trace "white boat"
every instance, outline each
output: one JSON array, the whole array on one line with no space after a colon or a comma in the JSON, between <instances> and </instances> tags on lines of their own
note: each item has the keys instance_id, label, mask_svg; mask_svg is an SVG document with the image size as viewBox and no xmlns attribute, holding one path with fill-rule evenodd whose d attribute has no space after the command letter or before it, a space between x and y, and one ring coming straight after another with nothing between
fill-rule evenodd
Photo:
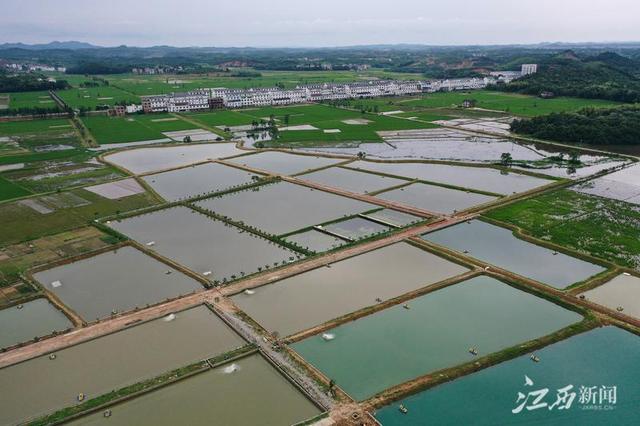
<instances>
[{"instance_id":1,"label":"white boat","mask_svg":"<svg viewBox=\"0 0 640 426\"><path fill-rule=\"evenodd\" d=\"M329 333L323 333L321 337L322 337L322 339L326 341L330 341L334 339L335 339L335 334Z\"/></svg>"}]
</instances>

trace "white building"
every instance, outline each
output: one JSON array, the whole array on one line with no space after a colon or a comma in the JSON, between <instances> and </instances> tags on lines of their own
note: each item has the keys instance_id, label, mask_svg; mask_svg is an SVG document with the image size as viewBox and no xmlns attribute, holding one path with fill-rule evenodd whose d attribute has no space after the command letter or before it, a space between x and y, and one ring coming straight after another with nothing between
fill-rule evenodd
<instances>
[{"instance_id":1,"label":"white building","mask_svg":"<svg viewBox=\"0 0 640 426\"><path fill-rule=\"evenodd\" d=\"M537 72L537 64L522 64L521 69L521 75L523 76L535 73Z\"/></svg>"}]
</instances>

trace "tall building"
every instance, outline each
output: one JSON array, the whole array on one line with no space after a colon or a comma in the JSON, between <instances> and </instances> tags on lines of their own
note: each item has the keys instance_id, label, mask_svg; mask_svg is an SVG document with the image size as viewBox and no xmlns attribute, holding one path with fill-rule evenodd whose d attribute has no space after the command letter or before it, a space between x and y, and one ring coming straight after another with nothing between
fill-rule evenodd
<instances>
[{"instance_id":1,"label":"tall building","mask_svg":"<svg viewBox=\"0 0 640 426\"><path fill-rule=\"evenodd\" d=\"M521 74L522 76L532 74L537 72L537 64L522 64L521 70Z\"/></svg>"}]
</instances>

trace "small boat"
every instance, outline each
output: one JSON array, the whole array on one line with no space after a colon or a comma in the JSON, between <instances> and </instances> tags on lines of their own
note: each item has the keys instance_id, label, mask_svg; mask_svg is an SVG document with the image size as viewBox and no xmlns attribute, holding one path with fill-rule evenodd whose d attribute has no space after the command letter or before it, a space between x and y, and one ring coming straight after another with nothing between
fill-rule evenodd
<instances>
[{"instance_id":1,"label":"small boat","mask_svg":"<svg viewBox=\"0 0 640 426\"><path fill-rule=\"evenodd\" d=\"M534 354L533 353L530 357L530 359L534 362L540 362L540 358Z\"/></svg>"},{"instance_id":2,"label":"small boat","mask_svg":"<svg viewBox=\"0 0 640 426\"><path fill-rule=\"evenodd\" d=\"M469 348L469 353L475 356L479 353L478 352L477 348L473 347Z\"/></svg>"},{"instance_id":3,"label":"small boat","mask_svg":"<svg viewBox=\"0 0 640 426\"><path fill-rule=\"evenodd\" d=\"M375 299L377 303L381 303L382 301L382 299L381 298L377 298Z\"/></svg>"},{"instance_id":4,"label":"small boat","mask_svg":"<svg viewBox=\"0 0 640 426\"><path fill-rule=\"evenodd\" d=\"M83 393L79 393L77 396L77 400L79 401L83 401L85 398L85 394Z\"/></svg>"},{"instance_id":5,"label":"small boat","mask_svg":"<svg viewBox=\"0 0 640 426\"><path fill-rule=\"evenodd\" d=\"M331 340L335 339L335 334L329 333L323 333L321 336L323 340L327 341L331 341Z\"/></svg>"},{"instance_id":6,"label":"small boat","mask_svg":"<svg viewBox=\"0 0 640 426\"><path fill-rule=\"evenodd\" d=\"M164 317L164 321L167 322L173 321L176 317L177 316L173 313L170 313Z\"/></svg>"},{"instance_id":7,"label":"small boat","mask_svg":"<svg viewBox=\"0 0 640 426\"><path fill-rule=\"evenodd\" d=\"M400 406L398 408L401 413L406 414L408 413L408 409L402 404L400 404Z\"/></svg>"},{"instance_id":8,"label":"small boat","mask_svg":"<svg viewBox=\"0 0 640 426\"><path fill-rule=\"evenodd\" d=\"M212 271L206 271L201 274L204 276L210 276L212 273Z\"/></svg>"},{"instance_id":9,"label":"small boat","mask_svg":"<svg viewBox=\"0 0 640 426\"><path fill-rule=\"evenodd\" d=\"M60 287L62 285L61 281L57 280L52 282L51 281L51 286L54 288Z\"/></svg>"},{"instance_id":10,"label":"small boat","mask_svg":"<svg viewBox=\"0 0 640 426\"><path fill-rule=\"evenodd\" d=\"M621 306L619 306L615 309L619 312L621 312L625 309Z\"/></svg>"},{"instance_id":11,"label":"small boat","mask_svg":"<svg viewBox=\"0 0 640 426\"><path fill-rule=\"evenodd\" d=\"M255 294L255 290L253 290L247 289L243 292L248 295L252 295Z\"/></svg>"},{"instance_id":12,"label":"small boat","mask_svg":"<svg viewBox=\"0 0 640 426\"><path fill-rule=\"evenodd\" d=\"M409 310L410 308L411 307L407 304L405 304L404 303L403 308Z\"/></svg>"},{"instance_id":13,"label":"small boat","mask_svg":"<svg viewBox=\"0 0 640 426\"><path fill-rule=\"evenodd\" d=\"M57 356L55 355L57 354L50 354L49 357L50 360L55 360Z\"/></svg>"},{"instance_id":14,"label":"small boat","mask_svg":"<svg viewBox=\"0 0 640 426\"><path fill-rule=\"evenodd\" d=\"M23 309L23 305L22 304L18 304L20 305L17 305L17 309Z\"/></svg>"},{"instance_id":15,"label":"small boat","mask_svg":"<svg viewBox=\"0 0 640 426\"><path fill-rule=\"evenodd\" d=\"M110 417L112 413L113 412L109 409L108 409L104 411L103 416L106 418Z\"/></svg>"},{"instance_id":16,"label":"small boat","mask_svg":"<svg viewBox=\"0 0 640 426\"><path fill-rule=\"evenodd\" d=\"M146 242L146 246L151 247L155 245L156 244L155 241L151 241L147 243Z\"/></svg>"},{"instance_id":17,"label":"small boat","mask_svg":"<svg viewBox=\"0 0 640 426\"><path fill-rule=\"evenodd\" d=\"M628 276L632 275L631 274L627 272L624 272L623 275Z\"/></svg>"},{"instance_id":18,"label":"small boat","mask_svg":"<svg viewBox=\"0 0 640 426\"><path fill-rule=\"evenodd\" d=\"M166 272L165 270L165 275L169 275L173 273L172 272L171 270L167 270Z\"/></svg>"}]
</instances>

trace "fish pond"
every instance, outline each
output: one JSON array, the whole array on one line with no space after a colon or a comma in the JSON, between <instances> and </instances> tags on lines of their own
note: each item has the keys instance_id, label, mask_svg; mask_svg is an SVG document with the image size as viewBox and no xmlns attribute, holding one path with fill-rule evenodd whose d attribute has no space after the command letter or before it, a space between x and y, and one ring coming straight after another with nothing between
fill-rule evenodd
<instances>
[{"instance_id":1,"label":"fish pond","mask_svg":"<svg viewBox=\"0 0 640 426\"><path fill-rule=\"evenodd\" d=\"M388 246L289 278L266 286L259 287L253 290L254 294L241 293L233 297L233 301L244 311L269 331L277 331L282 335L288 335L311 327L360 309L374 305L379 301L391 299L426 286L467 272L467 268L453 263L404 242Z\"/></svg>"},{"instance_id":2,"label":"fish pond","mask_svg":"<svg viewBox=\"0 0 640 426\"><path fill-rule=\"evenodd\" d=\"M40 337L48 335L55 331L59 332L73 327L73 325L65 315L55 307L46 299L39 298L34 300L0 310L0 348L4 348L28 341L36 337Z\"/></svg>"},{"instance_id":3,"label":"fish pond","mask_svg":"<svg viewBox=\"0 0 640 426\"><path fill-rule=\"evenodd\" d=\"M288 236L285 239L290 242L294 243L304 248L306 248L315 252L322 252L337 248L347 243L347 241L316 230L310 230Z\"/></svg>"},{"instance_id":4,"label":"fish pond","mask_svg":"<svg viewBox=\"0 0 640 426\"><path fill-rule=\"evenodd\" d=\"M83 318L88 321L108 317L114 312L126 312L138 307L156 303L203 289L197 281L130 246L126 246L121 248L33 274L35 279Z\"/></svg>"},{"instance_id":5,"label":"fish pond","mask_svg":"<svg viewBox=\"0 0 640 426\"><path fill-rule=\"evenodd\" d=\"M229 161L235 164L266 172L284 175L291 175L337 164L344 161L344 160L309 155L298 155L275 151L265 151L230 159Z\"/></svg>"},{"instance_id":6,"label":"fish pond","mask_svg":"<svg viewBox=\"0 0 640 426\"><path fill-rule=\"evenodd\" d=\"M623 330L610 326L593 330L543 348L534 353L540 362L532 362L531 355L525 355L408 397L377 411L376 418L385 426L416 425L499 425L522 424L566 425L570 424L589 425L640 424L640 417L637 402L640 398L640 371L637 367L637 361L640 357L640 337ZM530 396L521 411L513 413L525 400L517 401L519 391L525 395L541 389L549 389L548 393L540 402L541 406L536 409L525 408L534 405ZM549 408L555 403L558 390L572 385L567 395L575 395L569 408L559 409L562 404ZM616 402L599 401L603 387L610 388L616 386ZM593 397L586 397L580 393L582 387L595 389ZM401 413L397 407L401 404L407 408L407 414ZM526 377L532 381L527 386Z\"/></svg>"},{"instance_id":7,"label":"fish pond","mask_svg":"<svg viewBox=\"0 0 640 426\"><path fill-rule=\"evenodd\" d=\"M394 228L360 217L355 217L343 221L337 222L322 226L323 230L344 239L355 241L377 235L389 231Z\"/></svg>"},{"instance_id":8,"label":"fish pond","mask_svg":"<svg viewBox=\"0 0 640 426\"><path fill-rule=\"evenodd\" d=\"M321 411L294 387L257 353L225 365L114 406L110 408L111 416L105 418L103 410L70 423L72 425L171 425L185 424L197 426L214 424L221 425L291 425L318 415Z\"/></svg>"},{"instance_id":9,"label":"fish pond","mask_svg":"<svg viewBox=\"0 0 640 426\"><path fill-rule=\"evenodd\" d=\"M583 293L586 299L614 310L618 310L622 313L633 317L640 318L640 278L626 274L622 274L602 285Z\"/></svg>"},{"instance_id":10,"label":"fish pond","mask_svg":"<svg viewBox=\"0 0 640 426\"><path fill-rule=\"evenodd\" d=\"M317 334L292 345L293 349L358 401L363 400L385 389L431 372L472 361L474 357L469 350L475 348L480 357L551 333L581 320L580 315L486 276L479 276L409 301L405 306L395 306L349 323L344 324L328 331L334 338L330 341Z\"/></svg>"},{"instance_id":11,"label":"fish pond","mask_svg":"<svg viewBox=\"0 0 640 426\"><path fill-rule=\"evenodd\" d=\"M194 271L219 281L231 279L252 273L262 269L293 261L299 255L267 240L223 222L211 218L186 207L179 206L109 223L111 227L166 257L172 259Z\"/></svg>"},{"instance_id":12,"label":"fish pond","mask_svg":"<svg viewBox=\"0 0 640 426\"><path fill-rule=\"evenodd\" d=\"M247 224L252 225L268 233L279 235L364 212L374 210L379 207L372 204L286 182L278 182L215 197L195 203L199 207L212 211L220 215L229 217L236 221L242 221Z\"/></svg>"},{"instance_id":13,"label":"fish pond","mask_svg":"<svg viewBox=\"0 0 640 426\"><path fill-rule=\"evenodd\" d=\"M206 163L152 175L148 175L143 178L154 190L166 200L175 201L209 193L222 191L254 182L259 176L236 168L217 163Z\"/></svg>"},{"instance_id":14,"label":"fish pond","mask_svg":"<svg viewBox=\"0 0 640 426\"><path fill-rule=\"evenodd\" d=\"M470 256L504 269L561 289L565 288L572 284L585 280L596 274L603 272L605 268L522 240L513 235L511 230L493 225L479 220L475 220L460 224L421 236L426 240L460 252L464 252Z\"/></svg>"},{"instance_id":15,"label":"fish pond","mask_svg":"<svg viewBox=\"0 0 640 426\"><path fill-rule=\"evenodd\" d=\"M406 180L382 176L380 175L336 167L333 167L298 176L299 179L307 180L315 183L346 190L351 192L364 194L408 183Z\"/></svg>"},{"instance_id":16,"label":"fish pond","mask_svg":"<svg viewBox=\"0 0 640 426\"><path fill-rule=\"evenodd\" d=\"M177 313L173 318L161 318L58 351L51 355L44 355L24 362L0 369L0 389L4 390L0 401L0 425L13 424L42 415L54 410L78 404L78 394L83 393L88 400L108 392L166 372L243 346L244 341L210 310L204 305Z\"/></svg>"}]
</instances>

